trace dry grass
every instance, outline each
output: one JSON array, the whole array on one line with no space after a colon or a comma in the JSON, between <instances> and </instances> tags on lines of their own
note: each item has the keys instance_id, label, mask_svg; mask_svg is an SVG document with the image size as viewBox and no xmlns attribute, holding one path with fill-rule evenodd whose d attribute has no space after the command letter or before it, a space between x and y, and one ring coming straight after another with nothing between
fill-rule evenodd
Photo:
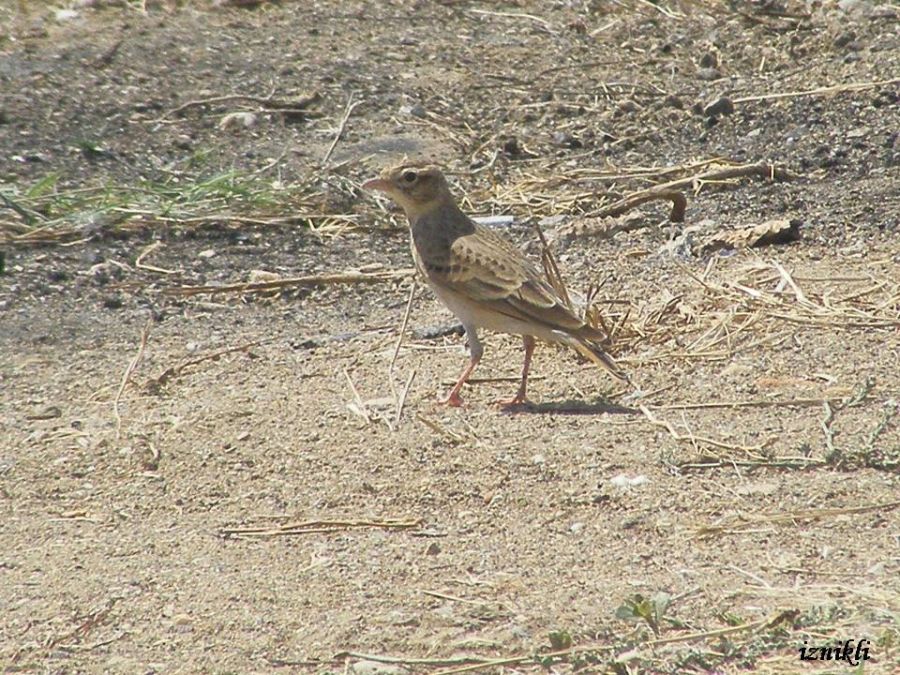
<instances>
[{"instance_id":1,"label":"dry grass","mask_svg":"<svg viewBox=\"0 0 900 675\"><path fill-rule=\"evenodd\" d=\"M615 461L650 474L657 490L614 498L612 507L581 504L584 476L605 476L608 466L579 465L575 475L556 480L561 468L542 464L540 470L527 463L531 450L550 455L538 442L564 435L567 420L550 414L511 424L509 419L474 409L459 418L428 408L419 392L409 390L416 372L400 358L414 290L396 331L388 328L380 346L329 351L327 356L302 350L285 368L260 377L266 392L284 384L289 405L267 417L275 399L228 398L250 390L265 364L225 369L229 360L276 339L263 322L247 328L269 336L263 341L246 334L230 346L204 349L200 354L183 353L183 338L209 340L208 323L185 321L185 333L170 337L169 352L157 343L167 327L156 328L148 345L148 328L134 345L137 355L112 369L113 380L97 390L90 403L101 407L118 437L151 454L144 468L156 474L161 463L167 494L186 496L151 524L150 537L159 537L161 552L139 561L150 570L147 587L176 598L193 584L166 581L163 567L180 560L166 555L165 545L182 545L185 579L199 580L198 564L206 557L218 565L208 572L215 585L225 582L223 569L234 569L242 580L239 614L225 605L203 607L241 632L198 632L178 647L179 634L149 623L164 607L115 608L132 626L149 621L133 639L165 643L189 668L203 668L190 658L190 646L203 639L230 652L253 652L235 671L259 666L259 657L271 664L318 672L349 672L358 658L406 667L410 672L798 672L797 645L864 635L877 642L877 668L898 661L900 598L888 554L839 565L790 541L836 527L823 541L845 543L837 526L879 520L881 532L896 521L898 502L869 495L864 480L885 478L886 486L900 460L888 454L898 415L895 393L868 380L802 395L731 392L723 397L700 386L691 387L720 367L748 354L779 355L800 327L804 335L841 336L848 343L860 334L895 335L900 326L900 279L895 260L866 260L868 272L845 276L805 276L766 247L726 260L714 255L703 271L686 263L675 273L672 285L640 297L612 298L602 282L584 289L566 285L553 253L556 241L581 237L609 238L618 233L667 225L642 207L661 200L672 204L668 223L681 222L688 199L739 188L743 194L765 184L771 195L796 178L796 163L740 162L708 155L712 146L690 146L676 165L646 159L648 166L616 151L658 137L678 136L659 104L676 92L683 99L682 122L708 85L684 77L705 49L700 30L690 52L679 56L682 75L669 81L655 76L666 57L652 51L658 45L634 41L604 58L577 45L563 56L548 49L549 57L532 70L490 62L465 90L439 80L432 88L421 72L424 116L399 115L380 101L386 72L369 71L362 61L354 71L359 89L344 90L341 75L322 97L267 94L264 74L258 81L260 96L210 89L211 96L185 95L186 89L137 124L164 136L167 130L200 130L204 122L234 108L309 121L302 138L311 141L310 166L290 172L305 160L277 151L256 171L222 172L194 157L185 164L165 165L153 183L107 187L66 184L52 173L34 184L0 187L0 246L28 254L27 248L72 247L143 232L264 229L326 237L400 220L358 189L369 171L366 158L340 159L351 137L408 129L412 135L446 140L449 167L467 212L512 214L531 226L549 217L562 225L539 232L543 265L561 297L607 335L609 350L635 374L674 370L689 390L686 402L671 402L659 395L668 388L622 397L626 420L603 414L580 420L583 439L620 426L648 447L616 448ZM603 549L607 536L627 528L624 546L630 550L648 527L652 547L646 558L611 568L608 598L630 594L628 577L648 563L644 582L672 584L672 597L630 595L617 613L601 612L572 630L574 638L560 627L544 641L543 632L515 644L444 641L445 624L458 620L461 636L491 639L504 633L487 629L491 609L506 604L528 615L524 600L474 574L469 585L453 579L467 527L487 536L470 545L494 550L500 559L509 541L496 538L486 525L498 522L516 538L535 539L535 550L544 546L543 533L517 528L534 520L551 531L562 515L582 511L610 526L589 550ZM441 537L445 559L420 553L437 570L413 595L436 598L450 607L476 607L483 615L441 614L429 646L402 640L432 627L385 623L376 639L328 643L325 658L302 653L313 639L297 636L332 607L334 588L313 578L293 588L306 601L318 590L320 604L273 606L270 627L278 642L267 643L244 630L244 610L269 599L252 595L270 576L291 580L335 566L333 581L358 580L372 593L371 603L348 604L347 612L379 618L416 601L390 593L397 569L372 565L371 552L414 550L419 537ZM393 284L413 273L411 269L357 268L357 260L339 260L336 273L278 276L228 267L229 284L190 280L179 261L153 265L160 243L138 245L133 267L159 283L147 288L140 279L129 281L149 298L194 310L204 305L202 295L235 303L296 288L339 284ZM41 526L55 519L105 525L97 536L112 535L108 550L143 552L148 541L127 538L153 507L169 508L167 500L122 470L128 454L116 454L114 446L72 446L57 453L99 465L84 479L97 483L100 495L113 495L105 521L104 502L73 491L73 508L52 520L42 510L22 529L18 551L30 551ZM626 24L634 36L641 32L633 16L663 26L665 34L690 33L688 21L700 12L726 23L736 17L771 34L798 37L798 49L810 49L807 12L783 10L764 2L749 8L715 0L617 0L591 16L584 34L590 40ZM730 49L730 73L741 76L732 103L765 127L765 110L795 98L829 99L894 85L900 80L846 81L846 71L818 71L814 82L792 76L803 54L772 51L779 68L762 67L754 52L752 68L741 69L740 49ZM125 636L125 631L88 642L89 631L106 623L114 601L75 614L74 631L19 612L24 618L12 634L12 667L39 668L36 662L62 651L87 654ZM458 6L473 28L566 45L565 36L582 29L568 25L569 8L513 2L501 9L472 9L466 3L437 3ZM672 551L696 546L699 572L727 572L743 581L717 591L714 583L678 588L679 578L649 571L673 560ZM53 438L59 443L87 439L87 432L62 426L47 437L34 435L28 452L41 465L13 488L26 493L28 480L73 480L82 476L38 452ZM788 435L761 423L740 438L728 437L718 423L740 429L739 416L793 416L803 412L811 423L793 435L817 447L786 448L776 435ZM240 414L250 408L273 436L262 441L262 433L233 452L211 441L236 437L238 414L211 417L206 437L201 425L210 412L233 404ZM555 621L551 600L585 582L578 572L549 564L535 612ZM876 467L846 494L800 491L783 478L837 485L855 466ZM660 518L635 526L620 516L640 518L657 507L650 499L692 492L697 504L661 505ZM597 128L605 135L581 151L549 140L554 132L577 134ZM777 482L778 500L739 498L746 482ZM477 512L445 531L425 529L441 510ZM258 471L263 480L253 485L244 474L235 478L238 454L268 463ZM522 442L509 472L496 462L507 453L491 446L498 428L504 444ZM110 564L98 545L95 577L140 578ZM323 419L339 442L319 449L304 445ZM65 568L67 552L4 572ZM90 587L67 586L58 604L63 615ZM194 555L189 539L198 532L215 542L208 556ZM852 419L859 444L851 453L844 420L863 408L882 405ZM264 548L283 546L277 555L249 570L247 559ZM514 108L547 117L547 124L524 122L506 114ZM278 480L292 481L283 493L291 515L253 515L279 511ZM281 476L269 467L310 460L301 472ZM115 62L115 50L131 46L119 39L93 62ZM144 363L156 364L139 393L134 376ZM308 58L323 74L331 66L297 46L297 60ZM277 564L309 552L311 562L284 569ZM431 501L414 499L417 490L446 499L429 512ZM23 599L41 590L29 577L21 585ZM77 353L56 353L79 374ZM605 116L623 102L636 107L620 117ZM43 540L67 544L58 530L43 531ZM360 392L389 390L390 398L364 399ZM552 493L548 506L516 508ZM21 384L18 396L30 406L35 393ZM429 57L437 53L427 39L415 48ZM266 3L249 16L254 21L279 3ZM380 469L375 488L356 485ZM81 147L86 157L103 156L102 147ZM821 205L809 205L810 218L823 221ZM647 453L655 438L659 451L659 467ZM128 9L145 13L151 3L128 2ZM439 482L459 481L448 499ZM408 393L416 411L401 420ZM315 482L332 467L340 480ZM339 630L341 617L329 616L328 630ZM435 472L435 484L416 484L421 477ZM216 392L211 405L198 381ZM112 344L104 344L102 358L117 353ZM208 444L210 458L192 463ZM408 66L391 61L391 76ZM366 534L383 537L366 549ZM496 96L479 98L478 91L496 89ZM553 89L554 100L542 100L543 89ZM323 324L320 328L337 332L341 324ZM362 557L361 567L339 567ZM295 662L284 656L283 649L300 655ZM696 382L687 383L691 371L701 371ZM133 501L122 488L135 484ZM277 429L287 425L289 436L277 436ZM628 157L603 165L607 156ZM788 563L778 553L798 554ZM227 312L213 316L227 325Z\"/></svg>"}]
</instances>

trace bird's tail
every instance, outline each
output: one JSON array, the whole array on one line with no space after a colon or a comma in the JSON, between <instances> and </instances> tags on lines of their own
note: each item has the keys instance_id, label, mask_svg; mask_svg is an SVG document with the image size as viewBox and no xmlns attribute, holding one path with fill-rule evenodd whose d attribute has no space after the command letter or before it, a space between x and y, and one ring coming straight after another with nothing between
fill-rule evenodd
<instances>
[{"instance_id":1,"label":"bird's tail","mask_svg":"<svg viewBox=\"0 0 900 675\"><path fill-rule=\"evenodd\" d=\"M574 341L571 343L573 347L589 360L604 368L614 377L618 380L627 384L631 383L629 377L613 359L596 343L586 339L576 337Z\"/></svg>"}]
</instances>

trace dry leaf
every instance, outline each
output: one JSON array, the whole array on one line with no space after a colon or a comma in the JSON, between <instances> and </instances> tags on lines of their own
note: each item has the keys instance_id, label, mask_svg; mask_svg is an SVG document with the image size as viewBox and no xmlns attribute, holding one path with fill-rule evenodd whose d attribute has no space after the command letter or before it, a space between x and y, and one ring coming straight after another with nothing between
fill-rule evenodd
<instances>
[{"instance_id":1,"label":"dry leaf","mask_svg":"<svg viewBox=\"0 0 900 675\"><path fill-rule=\"evenodd\" d=\"M801 220L776 219L767 221L761 224L723 233L718 233L703 240L700 247L701 255L724 249L734 249L772 245L784 244L799 240L800 236L799 229Z\"/></svg>"}]
</instances>

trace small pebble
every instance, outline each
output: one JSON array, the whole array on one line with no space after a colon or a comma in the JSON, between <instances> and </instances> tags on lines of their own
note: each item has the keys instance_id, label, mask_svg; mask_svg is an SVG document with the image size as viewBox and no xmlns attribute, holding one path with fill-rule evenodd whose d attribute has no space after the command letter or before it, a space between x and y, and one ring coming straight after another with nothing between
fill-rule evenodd
<instances>
[{"instance_id":1,"label":"small pebble","mask_svg":"<svg viewBox=\"0 0 900 675\"><path fill-rule=\"evenodd\" d=\"M620 474L612 478L608 481L615 487L623 489L640 486L649 482L649 480L646 476L642 475L635 476L634 478L630 478L624 474Z\"/></svg>"},{"instance_id":2,"label":"small pebble","mask_svg":"<svg viewBox=\"0 0 900 675\"><path fill-rule=\"evenodd\" d=\"M872 576L883 576L885 572L885 562L881 561L876 563L866 570L865 574Z\"/></svg>"},{"instance_id":3,"label":"small pebble","mask_svg":"<svg viewBox=\"0 0 900 675\"><path fill-rule=\"evenodd\" d=\"M706 105L703 109L703 114L708 117L718 117L724 115L730 115L734 113L735 109L733 101L728 96L723 96Z\"/></svg>"},{"instance_id":4,"label":"small pebble","mask_svg":"<svg viewBox=\"0 0 900 675\"><path fill-rule=\"evenodd\" d=\"M184 150L192 150L193 144L191 137L186 135L178 135L174 140L174 145L178 148Z\"/></svg>"},{"instance_id":5,"label":"small pebble","mask_svg":"<svg viewBox=\"0 0 900 675\"><path fill-rule=\"evenodd\" d=\"M350 671L356 675L404 675L409 672L406 668L394 664L390 664L367 660L362 660L352 664Z\"/></svg>"},{"instance_id":6,"label":"small pebble","mask_svg":"<svg viewBox=\"0 0 900 675\"><path fill-rule=\"evenodd\" d=\"M699 68L696 74L697 78L706 81L711 81L719 79L723 76L720 71L714 68Z\"/></svg>"},{"instance_id":7,"label":"small pebble","mask_svg":"<svg viewBox=\"0 0 900 675\"><path fill-rule=\"evenodd\" d=\"M863 0L838 0L837 4L840 10L846 13L848 13L859 10L865 7L867 3L863 2Z\"/></svg>"},{"instance_id":8,"label":"small pebble","mask_svg":"<svg viewBox=\"0 0 900 675\"><path fill-rule=\"evenodd\" d=\"M503 144L503 152L512 157L519 157L522 153L518 138L513 136L506 139Z\"/></svg>"},{"instance_id":9,"label":"small pebble","mask_svg":"<svg viewBox=\"0 0 900 675\"><path fill-rule=\"evenodd\" d=\"M251 112L235 112L224 115L218 125L221 130L236 132L253 127L257 122L257 115Z\"/></svg>"},{"instance_id":10,"label":"small pebble","mask_svg":"<svg viewBox=\"0 0 900 675\"><path fill-rule=\"evenodd\" d=\"M845 31L838 36L834 39L833 44L836 47L841 48L845 46L855 39L855 33L852 31Z\"/></svg>"},{"instance_id":11,"label":"small pebble","mask_svg":"<svg viewBox=\"0 0 900 675\"><path fill-rule=\"evenodd\" d=\"M419 118L423 118L427 117L427 111L423 105L419 104L409 105L403 106L399 109L400 114L409 115Z\"/></svg>"},{"instance_id":12,"label":"small pebble","mask_svg":"<svg viewBox=\"0 0 900 675\"><path fill-rule=\"evenodd\" d=\"M570 217L566 214L555 214L555 215L543 217L538 224L543 228L553 228L565 222Z\"/></svg>"},{"instance_id":13,"label":"small pebble","mask_svg":"<svg viewBox=\"0 0 900 675\"><path fill-rule=\"evenodd\" d=\"M880 20L884 19L891 20L896 20L900 19L900 7L888 4L884 4L874 7L869 13L868 18L871 20Z\"/></svg>"},{"instance_id":14,"label":"small pebble","mask_svg":"<svg viewBox=\"0 0 900 675\"><path fill-rule=\"evenodd\" d=\"M55 16L56 21L60 22L69 21L79 18L79 14L77 11L70 9L60 9L56 11Z\"/></svg>"},{"instance_id":15,"label":"small pebble","mask_svg":"<svg viewBox=\"0 0 900 675\"><path fill-rule=\"evenodd\" d=\"M554 143L568 148L575 149L583 147L582 141L576 137L566 132L554 132L551 137Z\"/></svg>"},{"instance_id":16,"label":"small pebble","mask_svg":"<svg viewBox=\"0 0 900 675\"><path fill-rule=\"evenodd\" d=\"M702 68L711 69L715 69L718 65L718 58L716 54L712 52L708 52L703 55L699 61L698 65Z\"/></svg>"},{"instance_id":17,"label":"small pebble","mask_svg":"<svg viewBox=\"0 0 900 675\"><path fill-rule=\"evenodd\" d=\"M473 217L473 220L478 223L490 227L500 227L513 225L515 221L515 217L511 215L496 215L492 216Z\"/></svg>"}]
</instances>

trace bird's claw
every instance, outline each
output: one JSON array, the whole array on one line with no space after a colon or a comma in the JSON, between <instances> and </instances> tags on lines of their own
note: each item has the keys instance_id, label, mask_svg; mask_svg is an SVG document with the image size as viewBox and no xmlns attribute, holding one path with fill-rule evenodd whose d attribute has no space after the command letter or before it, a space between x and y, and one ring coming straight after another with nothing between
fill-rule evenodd
<instances>
[{"instance_id":1,"label":"bird's claw","mask_svg":"<svg viewBox=\"0 0 900 675\"><path fill-rule=\"evenodd\" d=\"M442 401L443 404L452 407L463 407L464 403L457 393L454 392L447 396L447 398Z\"/></svg>"},{"instance_id":2,"label":"bird's claw","mask_svg":"<svg viewBox=\"0 0 900 675\"><path fill-rule=\"evenodd\" d=\"M528 405L529 401L524 394L517 394L512 400L503 400L496 402L500 407L506 409L510 409L522 407Z\"/></svg>"}]
</instances>

